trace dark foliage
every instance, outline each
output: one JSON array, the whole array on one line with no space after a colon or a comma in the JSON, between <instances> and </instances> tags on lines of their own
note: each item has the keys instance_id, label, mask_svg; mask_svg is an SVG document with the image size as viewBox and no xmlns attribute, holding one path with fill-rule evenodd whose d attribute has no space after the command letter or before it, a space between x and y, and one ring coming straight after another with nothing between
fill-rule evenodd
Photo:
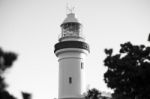
<instances>
[{"instance_id":1,"label":"dark foliage","mask_svg":"<svg viewBox=\"0 0 150 99\"><path fill-rule=\"evenodd\" d=\"M94 88L90 90L88 90L88 91L86 95L85 94L85 99L99 99L100 95L101 97L101 92L98 92L100 91Z\"/></svg>"},{"instance_id":2,"label":"dark foliage","mask_svg":"<svg viewBox=\"0 0 150 99\"><path fill-rule=\"evenodd\" d=\"M1 93L0 91L0 99L17 99L15 98L6 91L2 91Z\"/></svg>"},{"instance_id":3,"label":"dark foliage","mask_svg":"<svg viewBox=\"0 0 150 99\"><path fill-rule=\"evenodd\" d=\"M26 92L22 92L23 99L31 99L31 94Z\"/></svg>"},{"instance_id":4,"label":"dark foliage","mask_svg":"<svg viewBox=\"0 0 150 99\"><path fill-rule=\"evenodd\" d=\"M85 98L86 99L112 99L112 98L105 96L103 96L101 92L95 88L88 90L87 93L84 94Z\"/></svg>"},{"instance_id":5,"label":"dark foliage","mask_svg":"<svg viewBox=\"0 0 150 99\"><path fill-rule=\"evenodd\" d=\"M2 71L6 71L4 70L12 66L12 63L17 59L17 55L15 53L11 52L4 52L0 47L0 70Z\"/></svg>"},{"instance_id":6,"label":"dark foliage","mask_svg":"<svg viewBox=\"0 0 150 99\"><path fill-rule=\"evenodd\" d=\"M4 82L4 78L0 76L0 92L4 91L5 87L6 87L6 84Z\"/></svg>"},{"instance_id":7,"label":"dark foliage","mask_svg":"<svg viewBox=\"0 0 150 99\"><path fill-rule=\"evenodd\" d=\"M119 54L113 55L111 54L113 53L112 49L107 50L106 48L105 52L107 56L104 61L104 64L108 69L104 75L104 79L107 84L107 86L113 89L114 91L113 97L115 97L115 99L150 99L150 47L146 47L143 45L138 45L140 46L134 45L133 45L129 42L119 45L121 46Z\"/></svg>"},{"instance_id":8,"label":"dark foliage","mask_svg":"<svg viewBox=\"0 0 150 99\"><path fill-rule=\"evenodd\" d=\"M17 55L15 53L11 52L4 52L0 47L0 99L16 99L8 93L5 89L6 85L4 82L4 77L2 75L5 71L7 69L11 67L13 63L17 58Z\"/></svg>"}]
</instances>

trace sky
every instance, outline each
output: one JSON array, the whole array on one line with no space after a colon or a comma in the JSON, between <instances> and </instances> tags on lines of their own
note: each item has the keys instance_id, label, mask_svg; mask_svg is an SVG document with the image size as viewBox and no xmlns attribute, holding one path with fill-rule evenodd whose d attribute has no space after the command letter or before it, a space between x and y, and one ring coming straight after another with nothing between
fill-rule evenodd
<instances>
[{"instance_id":1,"label":"sky","mask_svg":"<svg viewBox=\"0 0 150 99\"><path fill-rule=\"evenodd\" d=\"M6 71L5 75L6 77L6 81L9 86L7 89L11 93L20 99L21 99L21 91L32 93L32 99L52 99L58 97L58 62L57 58L54 53L54 46L58 41L58 37L61 32L60 25L66 17L67 12L66 7L67 4L75 6L75 14L79 21L83 26L83 33L86 38L86 42L90 45L90 53L86 59L84 74L85 74L85 83L84 81L85 91L89 88L96 88L102 91L112 92L106 85L103 79L103 75L106 71L103 61L106 56L104 52L104 48L113 48L116 54L120 48L120 44L129 41L134 44L141 44L150 45L150 42L147 41L148 35L150 32L150 0L0 0L0 46L6 51L10 51L14 52L18 54L18 59L14 63L12 68Z\"/></svg>"}]
</instances>

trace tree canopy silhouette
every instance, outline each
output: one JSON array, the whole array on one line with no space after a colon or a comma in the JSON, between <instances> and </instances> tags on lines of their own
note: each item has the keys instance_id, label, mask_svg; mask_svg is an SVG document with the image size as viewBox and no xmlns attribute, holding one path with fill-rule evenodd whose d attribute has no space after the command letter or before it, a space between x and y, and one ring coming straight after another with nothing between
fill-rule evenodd
<instances>
[{"instance_id":1,"label":"tree canopy silhouette","mask_svg":"<svg viewBox=\"0 0 150 99\"><path fill-rule=\"evenodd\" d=\"M84 92L84 96L85 98L83 99L113 99L110 97L105 95L105 97L102 92L95 88L91 88L93 89L89 89L85 94Z\"/></svg>"},{"instance_id":2,"label":"tree canopy silhouette","mask_svg":"<svg viewBox=\"0 0 150 99\"><path fill-rule=\"evenodd\" d=\"M100 91L94 88L92 89L87 91L86 96L85 94L85 99L99 99L101 95L101 92L98 92Z\"/></svg>"},{"instance_id":3,"label":"tree canopy silhouette","mask_svg":"<svg viewBox=\"0 0 150 99\"><path fill-rule=\"evenodd\" d=\"M104 61L104 65L108 68L104 75L104 79L107 84L107 86L113 89L114 90L113 97L115 97L115 99L150 99L150 47L146 47L143 45L134 45L129 42L119 45L121 46L119 54L117 54L113 55L113 50L111 49L105 49L105 52L107 56Z\"/></svg>"},{"instance_id":4,"label":"tree canopy silhouette","mask_svg":"<svg viewBox=\"0 0 150 99\"><path fill-rule=\"evenodd\" d=\"M4 81L4 77L2 76L6 69L10 68L15 60L17 59L17 55L15 53L11 52L4 52L0 47L0 99L16 99L5 90L6 86L5 82Z\"/></svg>"}]
</instances>

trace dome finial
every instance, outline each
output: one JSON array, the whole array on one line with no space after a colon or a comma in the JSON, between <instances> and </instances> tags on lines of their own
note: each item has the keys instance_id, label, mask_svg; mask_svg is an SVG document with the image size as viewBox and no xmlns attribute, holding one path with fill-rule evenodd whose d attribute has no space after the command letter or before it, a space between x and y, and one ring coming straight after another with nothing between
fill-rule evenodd
<instances>
[{"instance_id":1,"label":"dome finial","mask_svg":"<svg viewBox=\"0 0 150 99\"><path fill-rule=\"evenodd\" d=\"M67 14L74 13L75 9L75 5L70 5L72 4L68 3L67 2L66 9Z\"/></svg>"},{"instance_id":2,"label":"dome finial","mask_svg":"<svg viewBox=\"0 0 150 99\"><path fill-rule=\"evenodd\" d=\"M69 8L68 6L68 9L69 13L73 13L75 8L76 7Z\"/></svg>"}]
</instances>

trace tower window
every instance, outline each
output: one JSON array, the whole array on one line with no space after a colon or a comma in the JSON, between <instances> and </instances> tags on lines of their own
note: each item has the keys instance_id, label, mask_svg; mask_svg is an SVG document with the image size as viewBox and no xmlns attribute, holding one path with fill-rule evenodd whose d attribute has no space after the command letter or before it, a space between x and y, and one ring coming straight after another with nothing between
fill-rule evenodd
<instances>
[{"instance_id":1,"label":"tower window","mask_svg":"<svg viewBox=\"0 0 150 99\"><path fill-rule=\"evenodd\" d=\"M69 77L69 84L73 83L72 82L72 77Z\"/></svg>"},{"instance_id":2,"label":"tower window","mask_svg":"<svg viewBox=\"0 0 150 99\"><path fill-rule=\"evenodd\" d=\"M81 62L81 69L83 69L83 62Z\"/></svg>"}]
</instances>

